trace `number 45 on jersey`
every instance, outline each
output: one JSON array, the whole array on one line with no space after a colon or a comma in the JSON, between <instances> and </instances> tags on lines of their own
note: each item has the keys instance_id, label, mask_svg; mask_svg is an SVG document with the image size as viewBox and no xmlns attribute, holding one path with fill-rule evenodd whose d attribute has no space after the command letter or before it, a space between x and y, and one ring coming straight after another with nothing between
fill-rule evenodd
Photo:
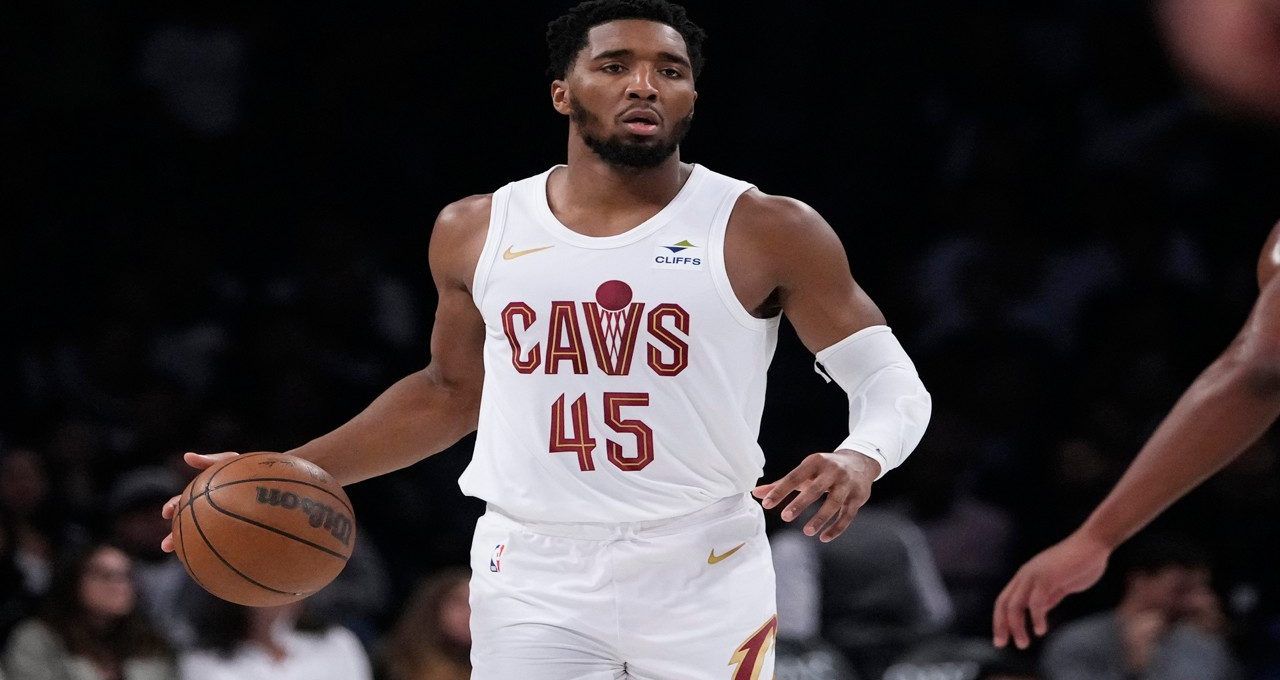
<instances>
[{"instance_id":1,"label":"number 45 on jersey","mask_svg":"<svg viewBox=\"0 0 1280 680\"><path fill-rule=\"evenodd\" d=\"M644 327L649 337L645 363L656 376L673 377L688 367L690 318L688 313L676 303L657 304L645 315L643 302L633 302L631 287L623 281L611 280L603 283L596 289L595 300L581 303L596 365L605 375L629 375L640 330ZM523 302L511 302L502 312L503 330L511 346L513 367L521 374L533 374L541 366L547 374L558 373L561 362L568 362L574 374L588 374L587 346L580 328L578 304L572 301L556 301L551 304L546 339L546 359L542 362L540 342L522 349L516 324L528 332L538 317L531 306ZM642 392L604 392L601 406L606 424L617 433L635 436L636 449L633 455L624 454L622 444L606 438L607 459L621 471L639 471L653 461L654 453L652 429L641 420L622 418L622 407L649 405L649 394ZM582 394L567 406L565 393L552 404L549 451L553 453L576 452L580 471L595 471L594 451L598 442L590 433L587 394Z\"/></svg>"}]
</instances>

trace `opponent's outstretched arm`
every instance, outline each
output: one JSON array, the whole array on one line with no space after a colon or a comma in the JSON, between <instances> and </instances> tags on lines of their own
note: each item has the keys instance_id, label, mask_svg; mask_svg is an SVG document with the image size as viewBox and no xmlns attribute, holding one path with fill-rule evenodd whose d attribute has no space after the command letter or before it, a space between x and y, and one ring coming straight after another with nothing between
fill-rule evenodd
<instances>
[{"instance_id":1,"label":"opponent's outstretched arm","mask_svg":"<svg viewBox=\"0 0 1280 680\"><path fill-rule=\"evenodd\" d=\"M431 339L431 360L427 367L398 381L346 424L287 453L313 461L345 485L397 470L442 451L476 429L483 376L484 322L470 294L472 272L483 244L489 211L489 197L477 195L450 205L438 217L431 238L429 257L432 275L439 297ZM184 460L193 467L202 470L235 453L204 455L187 453ZM177 496L166 504L161 514L170 520L178 504ZM163 540L162 549L172 551L172 536Z\"/></svg>"},{"instance_id":2,"label":"opponent's outstretched arm","mask_svg":"<svg viewBox=\"0 0 1280 680\"><path fill-rule=\"evenodd\" d=\"M1068 595L1085 590L1099 581L1112 551L1178 499L1235 458L1264 433L1280 414L1280 276L1275 276L1264 286L1246 323L1232 343L1189 387L1148 441L1112 491L1079 529L1061 542L1032 558L1019 570L997 599L993 614L993 643L1003 648L1011 638L1020 649L1031 644L1025 621L1029 611L1036 636L1047 633L1047 613Z\"/></svg>"}]
</instances>

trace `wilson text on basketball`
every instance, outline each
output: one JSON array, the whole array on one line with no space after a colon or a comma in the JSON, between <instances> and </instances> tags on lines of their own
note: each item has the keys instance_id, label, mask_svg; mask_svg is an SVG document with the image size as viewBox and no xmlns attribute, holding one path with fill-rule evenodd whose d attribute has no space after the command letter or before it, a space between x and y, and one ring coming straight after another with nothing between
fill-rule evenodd
<instances>
[{"instance_id":1,"label":"wilson text on basketball","mask_svg":"<svg viewBox=\"0 0 1280 680\"><path fill-rule=\"evenodd\" d=\"M323 528L345 545L349 545L353 524L350 517L330 506L310 498L304 497L292 492L284 492L278 488L256 487L258 503L290 509L298 509L307 516L309 525L314 528Z\"/></svg>"}]
</instances>

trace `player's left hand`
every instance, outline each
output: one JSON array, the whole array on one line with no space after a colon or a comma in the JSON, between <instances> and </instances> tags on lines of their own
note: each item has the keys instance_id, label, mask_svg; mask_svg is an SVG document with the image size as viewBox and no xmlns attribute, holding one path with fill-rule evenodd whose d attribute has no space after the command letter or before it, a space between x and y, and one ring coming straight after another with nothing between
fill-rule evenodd
<instances>
[{"instance_id":1,"label":"player's left hand","mask_svg":"<svg viewBox=\"0 0 1280 680\"><path fill-rule=\"evenodd\" d=\"M835 452L811 454L789 473L775 482L756 487L752 492L755 497L761 499L764 509L771 509L783 501L793 492L800 492L782 511L783 520L790 522L797 518L813 503L826 494L826 500L804 528L804 534L812 536L821 532L820 541L829 542L843 533L869 498L872 484L881 471L879 463L866 455L852 450L840 450Z\"/></svg>"}]
</instances>

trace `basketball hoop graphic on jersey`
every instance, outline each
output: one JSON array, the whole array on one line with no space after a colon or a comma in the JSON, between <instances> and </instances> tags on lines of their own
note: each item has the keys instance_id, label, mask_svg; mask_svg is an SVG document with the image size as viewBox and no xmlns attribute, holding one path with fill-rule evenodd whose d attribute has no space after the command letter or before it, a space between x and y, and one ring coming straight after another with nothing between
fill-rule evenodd
<instances>
[{"instance_id":1,"label":"basketball hoop graphic on jersey","mask_svg":"<svg viewBox=\"0 0 1280 680\"><path fill-rule=\"evenodd\" d=\"M626 375L629 371L635 345L643 303L632 302L633 292L628 284L619 280L609 280L598 286L595 295L596 301L584 303L588 325L595 351L598 365L609 375Z\"/></svg>"}]
</instances>

